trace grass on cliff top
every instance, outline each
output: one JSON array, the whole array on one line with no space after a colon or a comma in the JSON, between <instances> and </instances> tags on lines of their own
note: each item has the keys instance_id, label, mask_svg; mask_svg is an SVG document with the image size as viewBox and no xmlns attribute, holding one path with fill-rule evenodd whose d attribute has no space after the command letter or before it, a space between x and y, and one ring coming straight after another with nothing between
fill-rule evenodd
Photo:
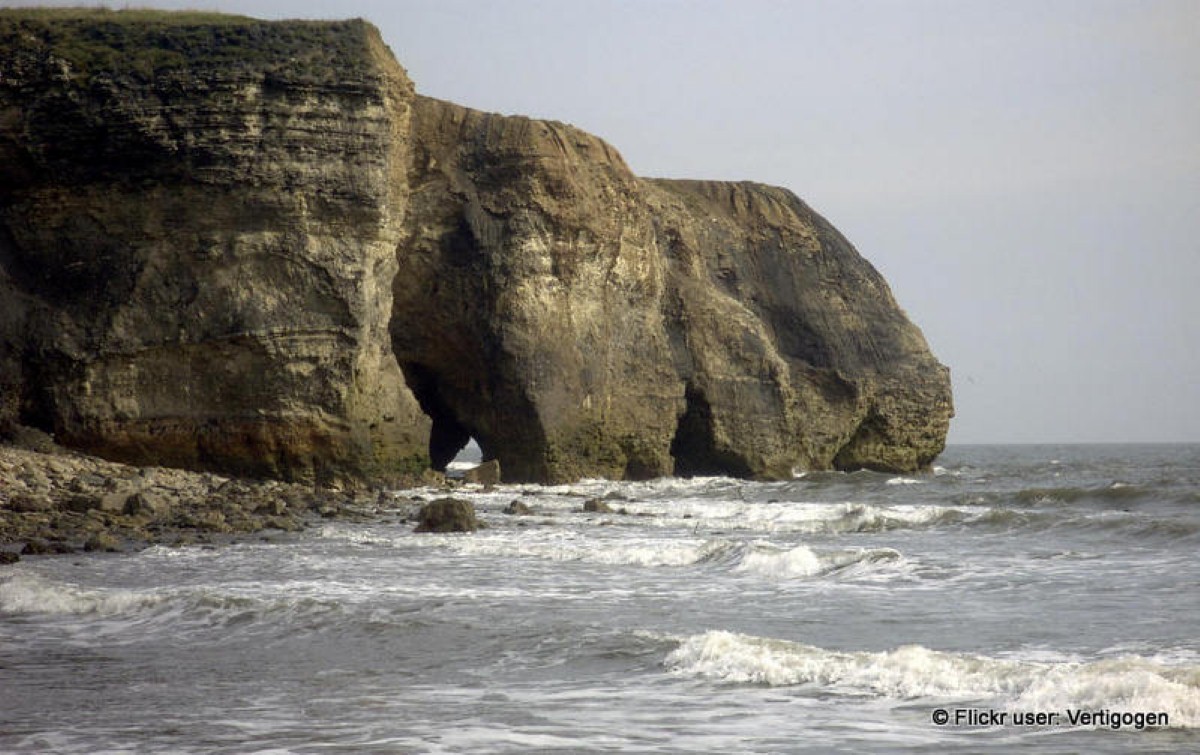
<instances>
[{"instance_id":1,"label":"grass on cliff top","mask_svg":"<svg viewBox=\"0 0 1200 755\"><path fill-rule=\"evenodd\" d=\"M130 76L148 81L187 69L230 68L254 69L309 81L325 82L348 78L365 71L368 65L367 43L370 25L360 19L344 21L265 21L243 16L194 11L177 12L143 9L113 11L105 8L24 8L0 10L0 49L46 52L68 64L71 76L88 80L103 74L115 77Z\"/></svg>"}]
</instances>

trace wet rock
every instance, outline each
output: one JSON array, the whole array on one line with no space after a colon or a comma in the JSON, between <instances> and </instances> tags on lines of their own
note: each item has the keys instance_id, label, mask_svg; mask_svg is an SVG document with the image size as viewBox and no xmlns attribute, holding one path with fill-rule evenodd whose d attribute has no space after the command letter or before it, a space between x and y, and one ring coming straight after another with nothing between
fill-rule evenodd
<instances>
[{"instance_id":1,"label":"wet rock","mask_svg":"<svg viewBox=\"0 0 1200 755\"><path fill-rule=\"evenodd\" d=\"M203 511L186 512L181 516L180 526L191 529L215 532L229 532L230 530L223 513L217 510L207 510Z\"/></svg>"},{"instance_id":2,"label":"wet rock","mask_svg":"<svg viewBox=\"0 0 1200 755\"><path fill-rule=\"evenodd\" d=\"M464 482L489 486L498 485L501 481L501 470L499 460L495 459L486 461L475 467L465 471L463 477Z\"/></svg>"},{"instance_id":3,"label":"wet rock","mask_svg":"<svg viewBox=\"0 0 1200 755\"><path fill-rule=\"evenodd\" d=\"M15 493L9 500L7 507L9 510L20 513L31 513L48 511L52 509L54 505L50 498L45 495L38 495L27 493Z\"/></svg>"},{"instance_id":4,"label":"wet rock","mask_svg":"<svg viewBox=\"0 0 1200 755\"><path fill-rule=\"evenodd\" d=\"M279 517L288 513L288 502L277 497L273 497L260 503L254 508L254 512L259 515L266 516Z\"/></svg>"},{"instance_id":5,"label":"wet rock","mask_svg":"<svg viewBox=\"0 0 1200 755\"><path fill-rule=\"evenodd\" d=\"M589 513L614 513L612 508L602 499L598 498L594 498L587 501L583 505L583 511Z\"/></svg>"},{"instance_id":6,"label":"wet rock","mask_svg":"<svg viewBox=\"0 0 1200 755\"><path fill-rule=\"evenodd\" d=\"M109 496L115 501L120 499L122 512L127 516L138 517L156 517L165 515L171 507L167 498L160 494L143 490L130 494L114 493Z\"/></svg>"},{"instance_id":7,"label":"wet rock","mask_svg":"<svg viewBox=\"0 0 1200 755\"><path fill-rule=\"evenodd\" d=\"M75 549L65 542L59 541L49 540L41 538L32 538L26 542L21 551L21 555L53 555L74 553Z\"/></svg>"},{"instance_id":8,"label":"wet rock","mask_svg":"<svg viewBox=\"0 0 1200 755\"><path fill-rule=\"evenodd\" d=\"M473 532L479 528L474 507L469 501L452 498L441 498L433 501L423 506L418 513L418 525L414 531L421 533Z\"/></svg>"},{"instance_id":9,"label":"wet rock","mask_svg":"<svg viewBox=\"0 0 1200 755\"><path fill-rule=\"evenodd\" d=\"M20 554L12 551L0 551L0 565L7 565L16 563L20 561Z\"/></svg>"},{"instance_id":10,"label":"wet rock","mask_svg":"<svg viewBox=\"0 0 1200 755\"><path fill-rule=\"evenodd\" d=\"M84 544L83 549L88 552L121 552L121 547L119 541L113 536L106 532L98 532L90 537Z\"/></svg>"},{"instance_id":11,"label":"wet rock","mask_svg":"<svg viewBox=\"0 0 1200 755\"><path fill-rule=\"evenodd\" d=\"M533 509L527 504L520 500L513 500L503 511L504 514L511 515L529 515L533 514Z\"/></svg>"},{"instance_id":12,"label":"wet rock","mask_svg":"<svg viewBox=\"0 0 1200 755\"><path fill-rule=\"evenodd\" d=\"M296 532L304 529L304 525L299 521L293 518L285 516L268 517L263 523L265 527L279 530L287 532Z\"/></svg>"},{"instance_id":13,"label":"wet rock","mask_svg":"<svg viewBox=\"0 0 1200 755\"><path fill-rule=\"evenodd\" d=\"M61 507L69 511L80 513L86 513L100 507L101 500L99 495L88 493L77 493L66 496L62 502Z\"/></svg>"}]
</instances>

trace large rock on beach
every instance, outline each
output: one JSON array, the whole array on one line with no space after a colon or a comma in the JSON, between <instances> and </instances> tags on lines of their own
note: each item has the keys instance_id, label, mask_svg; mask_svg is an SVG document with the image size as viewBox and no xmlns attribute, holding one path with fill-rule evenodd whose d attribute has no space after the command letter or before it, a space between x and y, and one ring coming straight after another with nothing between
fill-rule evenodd
<instances>
[{"instance_id":1,"label":"large rock on beach","mask_svg":"<svg viewBox=\"0 0 1200 755\"><path fill-rule=\"evenodd\" d=\"M414 531L420 533L475 532L479 526L473 504L469 501L447 497L433 501L422 506L417 515L418 524Z\"/></svg>"},{"instance_id":2,"label":"large rock on beach","mask_svg":"<svg viewBox=\"0 0 1200 755\"><path fill-rule=\"evenodd\" d=\"M831 224L787 190L758 184L644 179L635 176L614 147L565 123L487 113L419 95L374 28L366 22L270 22L213 14L41 9L0 11L0 312L0 434L24 424L52 434L58 444L120 461L321 484L378 480L445 466L471 437L503 470L506 482L708 474L778 479L798 468L913 470L927 465L942 450L952 410L949 379L878 273Z\"/></svg>"}]
</instances>

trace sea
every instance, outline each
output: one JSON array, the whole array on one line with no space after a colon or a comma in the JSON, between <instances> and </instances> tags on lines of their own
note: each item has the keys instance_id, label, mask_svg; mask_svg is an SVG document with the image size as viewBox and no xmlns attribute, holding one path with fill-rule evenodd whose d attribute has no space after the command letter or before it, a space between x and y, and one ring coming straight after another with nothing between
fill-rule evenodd
<instances>
[{"instance_id":1,"label":"sea","mask_svg":"<svg viewBox=\"0 0 1200 755\"><path fill-rule=\"evenodd\" d=\"M0 752L35 753L1200 753L1200 446L1194 445L951 446L927 474L809 473L778 483L715 478L462 488L455 493L473 502L486 528L471 534L415 534L399 498L369 521L324 521L297 535L277 534L214 547L152 547L137 553L31 557L0 571ZM524 516L504 512L515 500L531 508ZM403 493L432 499L444 494L429 488ZM596 498L612 511L583 511Z\"/></svg>"}]
</instances>

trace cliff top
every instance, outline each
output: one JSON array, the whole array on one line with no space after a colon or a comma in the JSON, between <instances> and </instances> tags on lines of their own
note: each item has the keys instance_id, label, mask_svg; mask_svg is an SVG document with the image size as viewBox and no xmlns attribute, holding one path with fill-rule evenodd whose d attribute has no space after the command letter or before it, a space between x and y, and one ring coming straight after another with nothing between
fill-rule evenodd
<instances>
[{"instance_id":1,"label":"cliff top","mask_svg":"<svg viewBox=\"0 0 1200 755\"><path fill-rule=\"evenodd\" d=\"M63 8L0 9L0 49L40 49L64 66L64 75L88 81L98 77L150 80L187 69L246 67L325 83L361 71L371 58L364 51L379 32L363 19L340 21L299 20L267 21L241 16L208 12Z\"/></svg>"}]
</instances>

